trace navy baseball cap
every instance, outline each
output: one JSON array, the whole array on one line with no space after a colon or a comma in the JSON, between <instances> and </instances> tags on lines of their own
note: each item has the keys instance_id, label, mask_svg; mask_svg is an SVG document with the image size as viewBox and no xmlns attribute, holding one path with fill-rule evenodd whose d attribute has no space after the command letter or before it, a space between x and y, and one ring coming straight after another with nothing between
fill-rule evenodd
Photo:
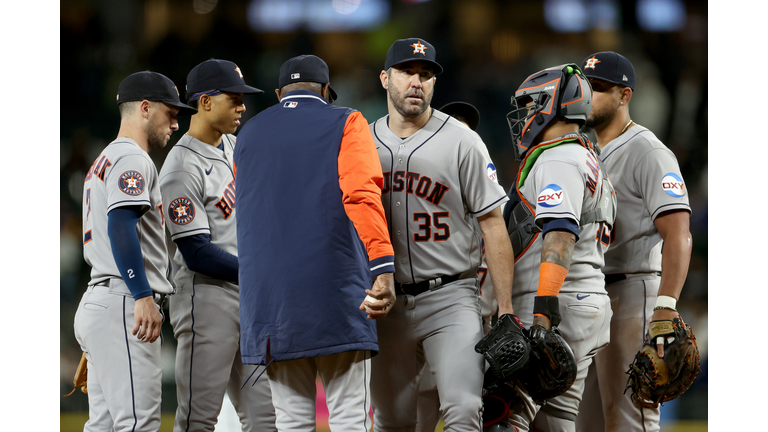
<instances>
[{"instance_id":1,"label":"navy baseball cap","mask_svg":"<svg viewBox=\"0 0 768 432\"><path fill-rule=\"evenodd\" d=\"M289 84L300 82L313 82L322 84L326 84L330 82L329 75L329 69L326 63L319 57L312 55L302 55L291 58L282 64L279 73L279 89ZM336 92L329 86L329 92L331 97L334 101L338 99Z\"/></svg>"},{"instance_id":2,"label":"navy baseball cap","mask_svg":"<svg viewBox=\"0 0 768 432\"><path fill-rule=\"evenodd\" d=\"M149 100L148 101L162 102L175 107L179 108L179 115L194 115L198 110L185 104L180 101L179 92L172 80L165 76L159 73L150 71L141 71L128 76L121 82L118 89L117 100L118 105L125 102Z\"/></svg>"},{"instance_id":3,"label":"navy baseball cap","mask_svg":"<svg viewBox=\"0 0 768 432\"><path fill-rule=\"evenodd\" d=\"M431 63L434 75L437 75L443 72L442 66L436 62L436 52L434 48L430 43L423 39L417 38L398 39L392 44L387 53L384 68L386 70L393 66L410 61L419 60Z\"/></svg>"},{"instance_id":4,"label":"navy baseball cap","mask_svg":"<svg viewBox=\"0 0 768 432\"><path fill-rule=\"evenodd\" d=\"M186 91L188 95L211 90L217 90L224 92L250 94L262 94L263 90L246 85L240 68L234 63L230 61L217 59L209 59L195 66L189 73L187 77Z\"/></svg>"},{"instance_id":5,"label":"navy baseball cap","mask_svg":"<svg viewBox=\"0 0 768 432\"><path fill-rule=\"evenodd\" d=\"M469 128L475 131L479 125L480 117L479 110L471 104L461 101L457 101L446 104L438 110L452 116L460 116L466 121Z\"/></svg>"},{"instance_id":6,"label":"navy baseball cap","mask_svg":"<svg viewBox=\"0 0 768 432\"><path fill-rule=\"evenodd\" d=\"M636 81L636 77L634 68L630 61L620 54L610 51L594 53L585 59L582 64L582 70L586 77L598 79L628 87L634 91Z\"/></svg>"}]
</instances>

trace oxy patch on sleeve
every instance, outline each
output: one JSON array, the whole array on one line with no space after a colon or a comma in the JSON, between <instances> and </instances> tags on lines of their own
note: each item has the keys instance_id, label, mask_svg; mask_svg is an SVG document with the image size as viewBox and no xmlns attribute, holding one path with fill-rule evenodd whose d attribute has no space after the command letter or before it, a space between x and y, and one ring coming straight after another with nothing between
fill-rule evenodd
<instances>
[{"instance_id":1,"label":"oxy patch on sleeve","mask_svg":"<svg viewBox=\"0 0 768 432\"><path fill-rule=\"evenodd\" d=\"M556 184L549 184L540 192L537 198L537 204L543 207L549 208L558 206L563 202L564 196L564 192L562 188Z\"/></svg>"},{"instance_id":2,"label":"oxy patch on sleeve","mask_svg":"<svg viewBox=\"0 0 768 432\"><path fill-rule=\"evenodd\" d=\"M670 196L679 198L685 196L686 192L684 182L680 176L675 173L668 173L662 178L661 185L663 190Z\"/></svg>"}]
</instances>

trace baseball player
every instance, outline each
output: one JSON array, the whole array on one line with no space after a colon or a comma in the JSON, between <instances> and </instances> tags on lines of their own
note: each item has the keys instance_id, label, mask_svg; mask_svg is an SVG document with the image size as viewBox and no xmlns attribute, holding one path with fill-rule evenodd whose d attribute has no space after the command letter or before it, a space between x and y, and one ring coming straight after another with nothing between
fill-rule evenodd
<instances>
[{"instance_id":1,"label":"baseball player","mask_svg":"<svg viewBox=\"0 0 768 432\"><path fill-rule=\"evenodd\" d=\"M513 109L507 116L517 157L521 163L505 216L516 215L508 219L516 257L513 291L513 302L524 326L529 327L532 334L550 329L551 322L560 320L559 329L573 352L577 365L577 375L572 387L563 394L547 400L543 407L535 403L522 388L517 387L523 403L513 408L509 421L517 431L573 431L588 367L594 355L608 344L611 310L601 270L615 213L616 201L610 182L599 164L596 153L586 136L578 134L579 126L584 124L590 111L591 87L575 63L548 68L530 75L516 91L512 101ZM535 430L530 424L535 417Z\"/></svg>"},{"instance_id":2,"label":"baseball player","mask_svg":"<svg viewBox=\"0 0 768 432\"><path fill-rule=\"evenodd\" d=\"M615 186L619 204L611 246L605 257L605 283L614 313L611 323L611 344L597 355L590 370L584 395L584 411L576 423L579 431L659 431L659 409L645 408L634 405L625 390L627 379L626 371L643 344L643 340L651 321L671 320L678 316L675 309L687 274L692 245L689 227L690 209L686 187L674 154L648 129L632 121L629 112L629 104L635 89L636 75L631 62L620 54L613 52L598 52L587 57L583 63L583 69L594 90L593 109L587 122L588 127L594 128L601 151L600 162ZM659 356L663 357L663 343L657 346Z\"/></svg>"},{"instance_id":3,"label":"baseball player","mask_svg":"<svg viewBox=\"0 0 768 432\"><path fill-rule=\"evenodd\" d=\"M330 86L329 68L323 60L310 54L289 58L280 68L276 94L280 102L250 119L239 133L235 156L239 186L237 193L239 212L237 227L241 290L241 346L244 363L266 364L279 431L316 431L316 379L319 374L326 393L330 428L334 431L369 431L371 357L378 353L375 319L386 315L394 303L394 257L381 201L383 177L368 123L359 111L331 104L338 96Z\"/></svg>"},{"instance_id":4,"label":"baseball player","mask_svg":"<svg viewBox=\"0 0 768 432\"><path fill-rule=\"evenodd\" d=\"M156 167L147 152L165 147L173 131L178 129L177 115L190 115L197 110L180 102L176 87L170 79L156 72L145 71L133 74L124 79L119 86L117 98L121 121L117 138L106 147L90 167L85 179L83 198L83 245L85 261L91 266L91 279L76 312L74 323L75 335L87 358L87 380L89 407L89 418L84 427L84 431L158 431L161 419L161 342L156 342L161 333L162 318L160 300L174 291L167 275L170 269L163 222L163 205Z\"/></svg>"},{"instance_id":5,"label":"baseball player","mask_svg":"<svg viewBox=\"0 0 768 432\"><path fill-rule=\"evenodd\" d=\"M233 167L234 134L246 109L242 99L242 94L260 94L264 91L245 84L241 70L234 62L210 58L196 66L188 73L186 90L189 103L199 110L191 118L189 130L170 151L160 172L160 185L166 206L166 225L177 248L174 259L180 268L174 276L177 292L170 302L170 318L177 344L175 374L177 389L177 406L174 431L213 431L220 413L225 392L229 394L240 419L243 431L262 431L275 430L275 417L268 380L254 381L258 373L255 366L242 364L239 346L239 298L236 223L235 182Z\"/></svg>"},{"instance_id":6,"label":"baseball player","mask_svg":"<svg viewBox=\"0 0 768 432\"><path fill-rule=\"evenodd\" d=\"M457 120L430 106L436 79L442 68L436 61L435 48L424 39L410 38L395 41L389 49L380 79L387 92L388 115L371 124L385 180L382 198L395 253L395 273L397 300L389 314L378 322L380 353L372 362L371 390L374 408L374 431L414 430L417 422L416 404L420 376L424 363L428 364L440 396L440 411L449 431L481 431L481 399L484 358L473 350L483 335L482 318L477 292L478 268L481 263L481 235L485 242L487 262L494 282L500 314L512 314L511 291L513 254L499 205L509 200L497 181L496 170L480 137ZM482 231L475 231L475 219Z\"/></svg>"},{"instance_id":7,"label":"baseball player","mask_svg":"<svg viewBox=\"0 0 768 432\"><path fill-rule=\"evenodd\" d=\"M425 363L421 376L419 387L417 415L417 431L424 432L434 432L440 418L440 404L436 384L427 363ZM484 245L481 239L482 262L478 269L478 285L484 334L490 330L492 317L496 315L497 305L494 296L493 285L488 273ZM439 110L444 113L453 117L475 132L481 118L479 112L472 104L460 101L455 101L442 106ZM474 223L476 231L482 232L475 218Z\"/></svg>"}]
</instances>

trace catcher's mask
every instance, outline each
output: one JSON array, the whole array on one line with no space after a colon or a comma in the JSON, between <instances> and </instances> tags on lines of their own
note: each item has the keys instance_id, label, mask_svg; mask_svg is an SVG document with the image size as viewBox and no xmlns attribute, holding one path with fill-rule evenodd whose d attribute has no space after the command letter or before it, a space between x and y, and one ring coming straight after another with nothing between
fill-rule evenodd
<instances>
[{"instance_id":1,"label":"catcher's mask","mask_svg":"<svg viewBox=\"0 0 768 432\"><path fill-rule=\"evenodd\" d=\"M511 103L513 110L506 115L511 132L516 159L520 161L539 135L554 119L562 119L576 123L581 127L585 124L591 109L592 88L589 82L576 64L571 63L562 65L551 67L530 75L520 86L512 98Z\"/></svg>"}]
</instances>

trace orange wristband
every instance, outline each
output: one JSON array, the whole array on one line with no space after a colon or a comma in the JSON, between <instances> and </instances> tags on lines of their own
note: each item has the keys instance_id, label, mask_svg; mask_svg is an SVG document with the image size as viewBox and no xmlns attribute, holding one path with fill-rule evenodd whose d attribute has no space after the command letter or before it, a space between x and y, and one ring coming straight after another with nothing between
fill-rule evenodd
<instances>
[{"instance_id":1,"label":"orange wristband","mask_svg":"<svg viewBox=\"0 0 768 432\"><path fill-rule=\"evenodd\" d=\"M540 266L539 280L537 292L537 296L557 296L564 282L568 272L568 269L560 265L547 262L543 262Z\"/></svg>"}]
</instances>

